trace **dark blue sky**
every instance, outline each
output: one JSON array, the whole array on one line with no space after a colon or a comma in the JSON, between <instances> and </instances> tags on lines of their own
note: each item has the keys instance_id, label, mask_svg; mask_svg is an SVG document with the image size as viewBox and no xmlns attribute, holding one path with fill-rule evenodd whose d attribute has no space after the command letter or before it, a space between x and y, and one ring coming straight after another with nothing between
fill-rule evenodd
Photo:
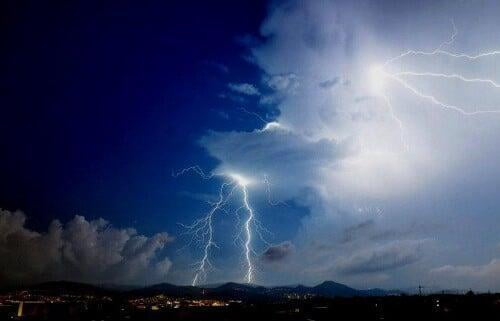
<instances>
[{"instance_id":1,"label":"dark blue sky","mask_svg":"<svg viewBox=\"0 0 500 321\"><path fill-rule=\"evenodd\" d=\"M69 2L7 1L0 10L2 49L0 53L0 248L0 279L31 281L69 279L81 281L112 280L121 283L167 282L191 284L201 272L199 282L247 281L265 284L316 283L328 278L359 287L403 287L421 284L458 288L500 289L499 186L500 84L498 1L396 1L302 0L248 1ZM218 194L222 180L237 188L215 217L213 237L218 245L206 252L215 269L200 269L209 233L205 225L193 239L179 223L199 222ZM194 164L218 176L206 181L191 173L175 179L171 173ZM250 233L242 233L243 220L252 217L243 202L246 187L249 202L262 226L254 221ZM268 196L287 205L270 206ZM250 281L246 274L253 266L256 274ZM48 225L57 218L63 225Z\"/></svg>"},{"instance_id":2,"label":"dark blue sky","mask_svg":"<svg viewBox=\"0 0 500 321\"><path fill-rule=\"evenodd\" d=\"M217 97L226 90L228 82L252 81L258 77L257 70L243 59L245 48L236 40L247 34L256 34L266 11L266 4L260 1L200 1L131 3L73 2L54 2L48 3L32 2L9 2L2 11L2 91L0 121L0 178L0 203L3 208L23 210L29 217L28 226L44 229L54 217L66 221L77 213L90 218L103 217L118 225L133 226L142 232L149 233L167 229L197 208L196 204L186 204L186 198L177 193L193 182L172 179L170 172L194 163L209 169L215 164L196 142L208 130L249 129L261 124L254 118L239 111L237 102Z\"/></svg>"}]
</instances>

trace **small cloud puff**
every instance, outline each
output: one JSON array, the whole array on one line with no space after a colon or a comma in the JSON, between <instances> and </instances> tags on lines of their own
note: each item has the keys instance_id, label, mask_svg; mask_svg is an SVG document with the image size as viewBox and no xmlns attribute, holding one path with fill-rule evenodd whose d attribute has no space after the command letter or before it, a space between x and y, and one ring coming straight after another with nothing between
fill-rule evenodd
<instances>
[{"instance_id":1,"label":"small cloud puff","mask_svg":"<svg viewBox=\"0 0 500 321\"><path fill-rule=\"evenodd\" d=\"M249 96L260 96L260 92L254 85L247 83L229 83L228 86L229 89L237 93Z\"/></svg>"},{"instance_id":2,"label":"small cloud puff","mask_svg":"<svg viewBox=\"0 0 500 321\"><path fill-rule=\"evenodd\" d=\"M277 245L269 246L264 252L261 257L263 261L271 263L278 262L280 262L286 259L294 252L294 248L293 244L289 241L284 242Z\"/></svg>"}]
</instances>

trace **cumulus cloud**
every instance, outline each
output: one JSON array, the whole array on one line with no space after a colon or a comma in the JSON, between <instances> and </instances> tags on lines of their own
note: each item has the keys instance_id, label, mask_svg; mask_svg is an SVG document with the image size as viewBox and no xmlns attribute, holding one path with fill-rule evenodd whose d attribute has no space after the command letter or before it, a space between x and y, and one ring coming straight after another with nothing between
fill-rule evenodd
<instances>
[{"instance_id":1,"label":"cumulus cloud","mask_svg":"<svg viewBox=\"0 0 500 321\"><path fill-rule=\"evenodd\" d=\"M231 93L221 93L217 95L217 96L222 99L228 99L238 103L243 103L247 100L245 98L239 95L238 95Z\"/></svg>"},{"instance_id":2,"label":"cumulus cloud","mask_svg":"<svg viewBox=\"0 0 500 321\"><path fill-rule=\"evenodd\" d=\"M261 256L261 257L264 261L272 263L276 262L280 262L286 259L293 253L294 249L294 248L293 244L289 241L285 241L277 245L273 245L268 247Z\"/></svg>"},{"instance_id":3,"label":"cumulus cloud","mask_svg":"<svg viewBox=\"0 0 500 321\"><path fill-rule=\"evenodd\" d=\"M164 280L171 266L170 260L166 257L160 258L157 253L167 244L173 240L167 233L161 233L148 237L139 234L132 228L119 229L112 226L102 218L89 221L78 215L64 225L56 220L51 223L47 232L36 232L25 227L26 215L20 211L0 210L0 278L7 283L30 283L51 280L67 280L88 282L121 283L158 282Z\"/></svg>"},{"instance_id":4,"label":"cumulus cloud","mask_svg":"<svg viewBox=\"0 0 500 321\"><path fill-rule=\"evenodd\" d=\"M264 80L265 84L271 89L275 91L282 92L286 91L292 93L296 90L299 85L299 81L297 75L293 73L286 73L288 74L265 75Z\"/></svg>"},{"instance_id":5,"label":"cumulus cloud","mask_svg":"<svg viewBox=\"0 0 500 321\"><path fill-rule=\"evenodd\" d=\"M260 95L260 91L253 85L248 83L229 83L228 86L229 89L237 93L249 96L258 96Z\"/></svg>"}]
</instances>

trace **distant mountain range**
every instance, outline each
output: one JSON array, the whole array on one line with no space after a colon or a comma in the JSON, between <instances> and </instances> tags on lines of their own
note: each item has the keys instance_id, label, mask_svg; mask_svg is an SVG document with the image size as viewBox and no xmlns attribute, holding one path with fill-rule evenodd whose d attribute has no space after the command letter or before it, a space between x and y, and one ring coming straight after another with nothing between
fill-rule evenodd
<instances>
[{"instance_id":1,"label":"distant mountain range","mask_svg":"<svg viewBox=\"0 0 500 321\"><path fill-rule=\"evenodd\" d=\"M343 284L331 281L327 281L312 287L301 285L268 287L230 282L218 285L196 286L180 286L167 283L163 283L139 288L121 286L105 285L100 286L74 282L62 281L51 282L43 283L25 288L33 291L53 294L70 293L74 294L78 293L85 294L117 294L131 296L146 296L162 294L174 297L199 298L219 298L241 300L273 300L285 298L322 297L328 298L341 297L359 297L396 295L403 293L396 290L390 291L379 289L358 290Z\"/></svg>"}]
</instances>

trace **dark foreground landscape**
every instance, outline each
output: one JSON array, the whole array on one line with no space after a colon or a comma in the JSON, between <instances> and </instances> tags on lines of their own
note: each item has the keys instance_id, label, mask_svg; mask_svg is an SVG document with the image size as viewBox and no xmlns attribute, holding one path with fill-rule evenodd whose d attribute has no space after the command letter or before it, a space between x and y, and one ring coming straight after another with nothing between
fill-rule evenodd
<instances>
[{"instance_id":1,"label":"dark foreground landscape","mask_svg":"<svg viewBox=\"0 0 500 321\"><path fill-rule=\"evenodd\" d=\"M143 288L131 288L111 286L98 286L69 282L51 282L28 287L4 289L0 297L0 320L254 320L433 320L500 320L500 294L475 294L471 292L464 294L447 294L409 295L399 291L386 291L379 289L357 290L338 283L328 281L314 287L299 286L277 287L271 288L230 283L206 287L177 286L169 284L161 284Z\"/></svg>"}]
</instances>

